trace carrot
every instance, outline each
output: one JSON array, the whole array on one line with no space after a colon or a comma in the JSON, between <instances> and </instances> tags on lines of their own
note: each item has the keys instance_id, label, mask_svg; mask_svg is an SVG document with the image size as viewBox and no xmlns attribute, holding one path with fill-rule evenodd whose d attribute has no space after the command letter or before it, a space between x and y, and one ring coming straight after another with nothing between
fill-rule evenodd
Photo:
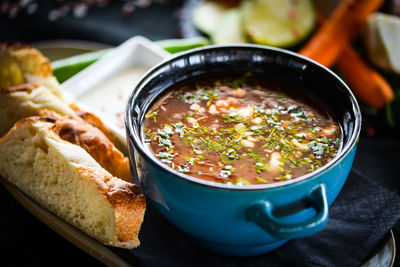
<instances>
[{"instance_id":1,"label":"carrot","mask_svg":"<svg viewBox=\"0 0 400 267\"><path fill-rule=\"evenodd\" d=\"M383 108L385 105L393 100L394 96L393 90L386 80L377 72L366 64L352 48L348 43L341 53L336 63L342 72L346 81L354 93L357 96L372 107Z\"/></svg>"},{"instance_id":2,"label":"carrot","mask_svg":"<svg viewBox=\"0 0 400 267\"><path fill-rule=\"evenodd\" d=\"M333 65L343 49L357 33L369 14L375 11L380 7L384 0L342 0L332 14L318 30L311 39L299 53L317 61L325 66L330 67Z\"/></svg>"},{"instance_id":3,"label":"carrot","mask_svg":"<svg viewBox=\"0 0 400 267\"><path fill-rule=\"evenodd\" d=\"M394 96L393 90L386 80L377 72L369 66L362 60L348 43L346 43L336 62L351 89L356 96L371 106L377 108L381 108L393 100ZM325 17L320 13L317 13L318 24L322 25L325 21Z\"/></svg>"}]
</instances>

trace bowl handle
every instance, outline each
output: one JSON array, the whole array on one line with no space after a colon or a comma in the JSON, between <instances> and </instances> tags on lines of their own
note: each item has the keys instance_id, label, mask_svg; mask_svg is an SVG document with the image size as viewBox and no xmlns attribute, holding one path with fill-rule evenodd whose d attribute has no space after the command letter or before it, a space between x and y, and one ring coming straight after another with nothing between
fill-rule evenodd
<instances>
[{"instance_id":1,"label":"bowl handle","mask_svg":"<svg viewBox=\"0 0 400 267\"><path fill-rule=\"evenodd\" d=\"M256 224L273 236L280 239L289 239L309 236L323 229L327 222L328 218L328 207L325 186L324 184L319 184L310 190L310 193L302 200L306 207L312 207L316 212L315 216L302 222L286 222L274 215L274 214L279 213L280 207L275 207L270 201L259 201L254 203L245 210L245 219Z\"/></svg>"}]
</instances>

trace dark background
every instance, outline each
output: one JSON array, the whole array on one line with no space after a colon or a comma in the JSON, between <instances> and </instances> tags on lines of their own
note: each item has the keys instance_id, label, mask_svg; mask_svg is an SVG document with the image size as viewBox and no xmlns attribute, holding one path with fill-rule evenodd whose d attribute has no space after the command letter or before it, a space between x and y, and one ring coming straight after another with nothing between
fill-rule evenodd
<instances>
[{"instance_id":1,"label":"dark background","mask_svg":"<svg viewBox=\"0 0 400 267\"><path fill-rule=\"evenodd\" d=\"M73 13L74 7L64 16L52 21L49 18L54 10L58 10L63 8L64 4L57 4L58 1L37 1L37 10L34 14L29 15L26 8L21 8L18 13L14 18L10 18L10 14L1 14L0 21L0 41L14 41L30 43L46 40L65 39L80 40L98 42L113 45L118 45L129 38L135 35L141 35L153 40L157 40L176 37L180 36L178 24L180 7L183 1L175 1L171 0L164 3L157 3L158 1L147 6L136 8L131 15L124 15L124 2L117 1L108 4L104 8L96 4L87 9L85 17L78 17ZM152 2L148 0L144 2Z\"/></svg>"},{"instance_id":2,"label":"dark background","mask_svg":"<svg viewBox=\"0 0 400 267\"><path fill-rule=\"evenodd\" d=\"M81 40L112 45L118 45L127 39L135 35L141 35L153 40L179 37L179 12L181 5L181 1L171 1L165 4L152 4L148 7L138 8L128 17L124 17L122 13L124 3L111 3L104 7L95 6L87 11L87 15L82 18L77 18L71 13L55 21L48 21L49 11L61 7L53 1L38 1L38 10L32 15L28 15L25 9L21 10L15 18L10 19L8 14L0 14L0 41L13 42L34 43L49 40ZM0 185L0 251L2 266L104 266L103 264L62 237L33 216L15 201L4 188Z\"/></svg>"},{"instance_id":3,"label":"dark background","mask_svg":"<svg viewBox=\"0 0 400 267\"><path fill-rule=\"evenodd\" d=\"M182 37L181 25L182 7L183 1L170 1L166 3L154 3L148 6L136 7L133 13L127 14L124 8L126 2L109 4L105 7L95 6L87 10L85 17L77 17L72 11L54 21L49 21L49 14L52 10L63 7L55 1L37 1L36 12L32 14L27 13L27 8L20 9L17 15L5 11L4 0L0 7L0 41L14 42L15 41L34 44L40 41L49 40L82 40L111 45L117 45L135 35L141 35L153 40ZM102 266L101 263L72 244L42 223L17 203L1 185L0 188L0 248L1 262L9 262L11 266L68 266L73 265ZM398 129L389 127L386 122L383 114L379 112L377 116L364 113L363 127L354 166L370 178L396 193L400 190L399 176L397 172L400 156L400 134ZM394 230L396 238L400 240L399 230L396 226Z\"/></svg>"}]
</instances>

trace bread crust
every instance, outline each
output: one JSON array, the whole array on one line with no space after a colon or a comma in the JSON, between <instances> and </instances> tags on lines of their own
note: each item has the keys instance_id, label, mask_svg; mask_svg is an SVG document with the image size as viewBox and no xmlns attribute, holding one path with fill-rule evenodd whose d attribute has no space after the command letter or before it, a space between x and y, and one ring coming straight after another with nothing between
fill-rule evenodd
<instances>
[{"instance_id":1,"label":"bread crust","mask_svg":"<svg viewBox=\"0 0 400 267\"><path fill-rule=\"evenodd\" d=\"M54 95L61 99L63 99L59 84L55 77L52 74L52 70L50 62L43 54L32 46L15 43L2 43L0 46L0 87L4 88L21 85L25 83L36 82L47 87Z\"/></svg>"},{"instance_id":2,"label":"bread crust","mask_svg":"<svg viewBox=\"0 0 400 267\"><path fill-rule=\"evenodd\" d=\"M76 114L78 116L85 121L91 125L101 130L108 139L119 149L121 149L119 140L118 139L114 133L105 125L101 119L92 113L84 111L78 106L74 103L70 103L69 106Z\"/></svg>"},{"instance_id":3,"label":"bread crust","mask_svg":"<svg viewBox=\"0 0 400 267\"><path fill-rule=\"evenodd\" d=\"M31 93L32 91L40 86L38 83L34 82L30 83L28 83L20 85L12 86L5 88L0 88L0 94L5 95L17 92L24 92Z\"/></svg>"},{"instance_id":4,"label":"bread crust","mask_svg":"<svg viewBox=\"0 0 400 267\"><path fill-rule=\"evenodd\" d=\"M98 117L91 113L86 112L80 109L76 104L72 103L67 104L64 99L58 82L53 75L53 72L50 61L39 51L32 46L16 43L0 43L0 88L3 93L10 93L15 92L16 87L20 89L18 90L23 92L24 88L34 90L34 83L39 84L45 87L54 95L63 101L68 105L70 109L74 111L76 115L99 129L121 150L123 150L123 146L118 138ZM59 114L63 116L68 114ZM38 116L42 114L34 114Z\"/></svg>"},{"instance_id":5,"label":"bread crust","mask_svg":"<svg viewBox=\"0 0 400 267\"><path fill-rule=\"evenodd\" d=\"M31 46L19 44L0 44L0 96L4 114L0 117L3 132L9 131L0 140L0 147L5 143L13 139L18 128L31 125L27 129L36 130L34 124L42 122L46 129L46 134L58 142L82 148L88 152L86 159L90 164L77 166L77 172L90 178L91 184L97 188L99 193L114 210L116 239L106 244L130 249L136 247L140 244L138 237L146 206L145 198L137 185L131 183L131 178L128 159L114 146L121 143L113 132L95 115L81 110L77 105L68 103L63 99L59 84L53 75L50 61L37 50ZM42 205L50 209L50 206L42 201ZM6 164L5 171L10 170ZM23 110L24 105L29 107ZM10 131L7 130L14 124ZM33 91L41 87L39 91Z\"/></svg>"},{"instance_id":6,"label":"bread crust","mask_svg":"<svg viewBox=\"0 0 400 267\"><path fill-rule=\"evenodd\" d=\"M36 75L44 77L52 76L52 70L50 61L45 57L44 57L42 53L35 48L31 46L23 44L17 43L2 43L0 46L0 54L8 54L17 61L22 71L25 73Z\"/></svg>"},{"instance_id":7,"label":"bread crust","mask_svg":"<svg viewBox=\"0 0 400 267\"><path fill-rule=\"evenodd\" d=\"M132 180L129 167L129 161L99 129L92 126L86 122L74 119L73 118L64 116L65 117L55 117L53 129L61 139L72 143L78 145L83 148L104 168L115 176L129 182Z\"/></svg>"},{"instance_id":8,"label":"bread crust","mask_svg":"<svg viewBox=\"0 0 400 267\"><path fill-rule=\"evenodd\" d=\"M146 205L145 198L137 185L124 181L113 176L99 165L96 169L89 164L86 168L83 161L82 164L76 167L78 173L90 178L91 182L95 185L99 192L111 206L114 210L115 215L116 231L115 241L106 244L126 248L133 248L139 246L140 242L138 236L145 212ZM43 116L41 117L29 117L18 121L15 125L5 136L0 139L0 147L14 138L15 132L26 125L34 131L36 126L32 126L39 122L44 122L41 126L45 131L47 136L53 140L60 143L69 143L61 138L59 134L59 127L56 126L57 118L49 116ZM3 174L0 174L7 180L8 177ZM45 202L40 204L48 207ZM25 188L20 188L23 192ZM36 199L34 195L30 197ZM18 178L23 180L23 177ZM62 217L62 215L56 214Z\"/></svg>"},{"instance_id":9,"label":"bread crust","mask_svg":"<svg viewBox=\"0 0 400 267\"><path fill-rule=\"evenodd\" d=\"M100 165L114 175L127 181L131 182L132 180L129 168L129 161L115 145L116 140L110 140L109 136L115 136L102 122L101 120L94 115L77 109L74 110L53 96L51 103L45 104L46 97L51 96L51 92L42 87L37 83L26 84L0 89L0 104L3 108L0 112L0 135L6 133L16 121L26 116L50 116L56 118L56 128L63 139L80 146L86 150ZM42 95L30 94L36 90L42 90ZM56 101L60 104L55 107L48 105ZM30 108L24 106L25 102L31 102ZM110 134L107 137L104 131ZM63 115L74 115L68 117ZM58 108L57 112L53 111ZM56 112L65 113L60 114Z\"/></svg>"},{"instance_id":10,"label":"bread crust","mask_svg":"<svg viewBox=\"0 0 400 267\"><path fill-rule=\"evenodd\" d=\"M108 177L104 178L103 176L82 167L79 172L87 172L91 177L93 182L95 183L99 190L115 210L116 222L116 228L117 238L114 244L110 244L112 245L127 248L133 248L139 246L140 242L138 236L143 219L146 206L145 198L137 185L123 181L114 177Z\"/></svg>"}]
</instances>

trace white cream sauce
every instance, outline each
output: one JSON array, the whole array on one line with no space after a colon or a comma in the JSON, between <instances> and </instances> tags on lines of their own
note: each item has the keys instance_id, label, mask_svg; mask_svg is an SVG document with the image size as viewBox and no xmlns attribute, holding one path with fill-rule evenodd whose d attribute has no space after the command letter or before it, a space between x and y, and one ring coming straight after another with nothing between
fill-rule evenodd
<instances>
[{"instance_id":1,"label":"white cream sauce","mask_svg":"<svg viewBox=\"0 0 400 267\"><path fill-rule=\"evenodd\" d=\"M106 80L94 88L78 97L78 101L90 108L97 114L107 119L111 123L119 128L124 129L124 116L125 108L129 95L140 79L149 68L142 66L135 66L127 69L116 74L109 79Z\"/></svg>"}]
</instances>

